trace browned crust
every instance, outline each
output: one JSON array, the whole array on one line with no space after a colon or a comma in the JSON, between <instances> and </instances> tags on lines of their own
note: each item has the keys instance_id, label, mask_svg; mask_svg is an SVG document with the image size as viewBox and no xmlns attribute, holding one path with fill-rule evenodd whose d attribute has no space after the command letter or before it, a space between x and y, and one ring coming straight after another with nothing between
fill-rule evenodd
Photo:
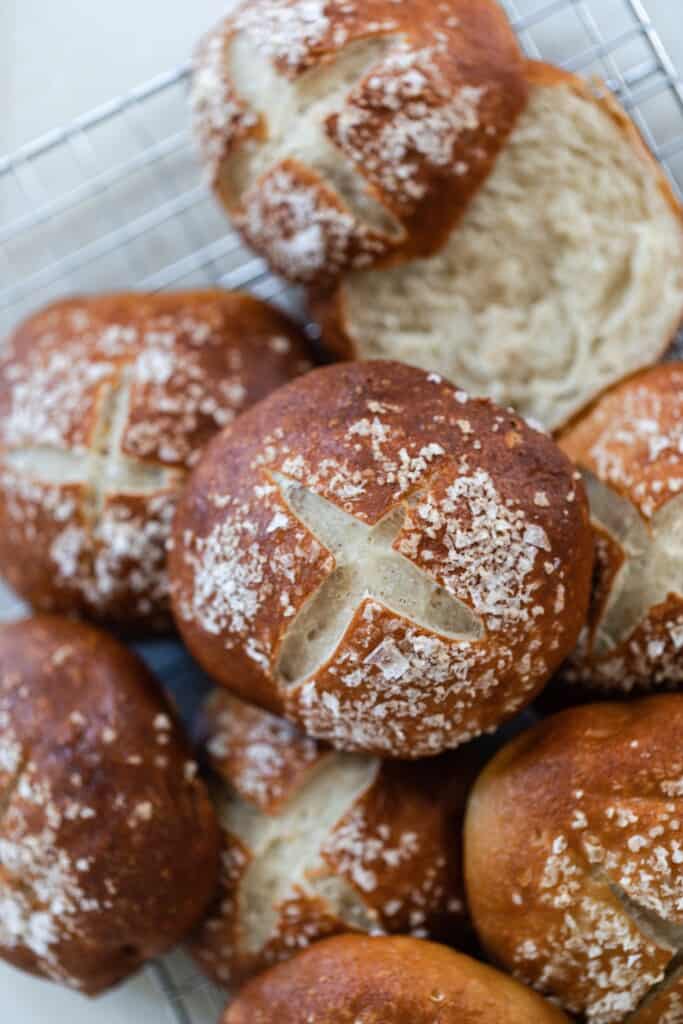
<instances>
[{"instance_id":1,"label":"browned crust","mask_svg":"<svg viewBox=\"0 0 683 1024\"><path fill-rule=\"evenodd\" d=\"M294 222L295 199L292 206L292 198L301 195L310 197L311 208L310 220L324 226L314 242L322 248L316 258L321 268L319 272L321 278L335 278L349 265L362 265L384 253L386 246L386 235L379 231L356 223L351 230L352 218L348 209L333 187L326 184L319 174L297 159L293 157L282 161L261 176L257 184L245 194L239 208L231 214L233 222L243 233L253 249L269 260L272 269L285 278L296 280L306 256L294 257L289 249L280 250L280 241L307 229L301 221ZM219 179L215 189L227 207L224 185Z\"/></svg>"},{"instance_id":2,"label":"browned crust","mask_svg":"<svg viewBox=\"0 0 683 1024\"><path fill-rule=\"evenodd\" d=\"M222 1024L270 1024L274 1019L286 1024L296 1024L305 1019L324 1024L405 1024L485 1024L557 1024L567 1020L561 1012L495 970L441 946L408 938L371 938L349 936L330 939L299 955L295 960L275 968L251 983L227 1010Z\"/></svg>"},{"instance_id":3,"label":"browned crust","mask_svg":"<svg viewBox=\"0 0 683 1024\"><path fill-rule=\"evenodd\" d=\"M240 419L239 431L228 429L208 447L187 488L176 517L171 565L176 617L186 642L208 673L238 696L288 716L312 734L341 748L413 758L440 752L494 726L531 700L575 643L587 606L593 552L585 496L566 459L548 438L484 400L471 400L438 377L393 362L341 364L314 372L301 382L287 385ZM316 669L310 678L285 686L275 670L279 647L292 619L331 572L334 560L292 513L272 479L275 472L294 476L300 484L370 527L394 509L405 509L404 527L393 547L488 622L483 640L453 640L398 616L373 599L362 600L331 662ZM496 520L513 546L491 535L491 548L478 537L457 574L452 573L451 530L484 530ZM499 616L488 615L484 591L496 574L492 565L511 560ZM393 653L395 669L382 670L384 653ZM220 581L228 570L238 585L230 590ZM546 550L527 548L534 537ZM363 665L347 686L346 675ZM419 494L418 509L406 502Z\"/></svg>"},{"instance_id":4,"label":"browned crust","mask_svg":"<svg viewBox=\"0 0 683 1024\"><path fill-rule=\"evenodd\" d=\"M662 986L661 990L653 995L634 1016L632 1024L661 1024L668 1021L674 1022L680 1015L683 1008L683 978L679 975L678 979Z\"/></svg>"},{"instance_id":5,"label":"browned crust","mask_svg":"<svg viewBox=\"0 0 683 1024\"><path fill-rule=\"evenodd\" d=\"M330 748L304 735L291 723L235 698L225 690L215 690L207 700L202 710L202 739L211 769L241 799L255 806L266 814L276 815L287 801L307 780L310 775L330 754Z\"/></svg>"},{"instance_id":6,"label":"browned crust","mask_svg":"<svg viewBox=\"0 0 683 1024\"><path fill-rule=\"evenodd\" d=\"M311 364L302 334L285 315L250 296L213 290L153 295L130 293L59 301L28 319L13 333L0 366L0 570L13 587L38 610L76 614L138 631L170 628L165 561L169 528L180 486L206 441L236 415ZM122 438L122 454L148 468L168 470L168 483L147 494L117 494L115 485L95 516L99 523L99 540L95 535L88 487L76 484L43 484L7 464L8 451L43 448L68 451L91 448L108 393L121 384L124 374L131 374L127 425Z\"/></svg>"},{"instance_id":7,"label":"browned crust","mask_svg":"<svg viewBox=\"0 0 683 1024\"><path fill-rule=\"evenodd\" d=\"M591 620L586 634L569 660L564 666L553 688L560 700L565 697L569 703L608 696L615 700L620 696L680 689L683 678L680 635L683 631L683 596L670 593L666 599L652 606L642 620L622 642L606 655L600 657L594 653L592 645L595 623Z\"/></svg>"},{"instance_id":8,"label":"browned crust","mask_svg":"<svg viewBox=\"0 0 683 1024\"><path fill-rule=\"evenodd\" d=\"M0 729L3 865L0 881L0 955L17 967L67 984L93 996L135 972L142 963L177 943L197 921L215 892L218 869L219 834L209 799L175 717L157 683L139 659L102 632L61 618L47 616L0 627ZM15 944L7 938L18 925L20 930Z\"/></svg>"},{"instance_id":9,"label":"browned crust","mask_svg":"<svg viewBox=\"0 0 683 1024\"><path fill-rule=\"evenodd\" d=\"M555 715L509 744L487 767L472 790L465 825L465 873L468 901L476 929L488 953L506 969L558 999L564 1007L597 1022L624 1020L672 960L671 949L625 909L619 889L640 906L678 926L683 919L677 895L683 885L678 856L683 764L680 748L683 696L662 696L629 703L589 705Z\"/></svg>"},{"instance_id":10,"label":"browned crust","mask_svg":"<svg viewBox=\"0 0 683 1024\"><path fill-rule=\"evenodd\" d=\"M311 315L319 326L324 346L337 358L343 360L360 359L359 350L350 328L347 307L346 291L343 279L334 287L316 290L309 290L307 298Z\"/></svg>"},{"instance_id":11,"label":"browned crust","mask_svg":"<svg viewBox=\"0 0 683 1024\"><path fill-rule=\"evenodd\" d=\"M439 248L489 173L527 100L524 64L515 35L501 9L490 0L453 0L447 10L422 0L404 0L399 5L385 0L364 0L363 4L325 5L325 23L318 37L308 15L284 46L278 34L289 13L295 26L300 0L278 3L267 0L250 0L222 22L200 43L196 58L197 81L204 74L214 83L211 95L197 95L195 102L196 128L214 187L252 246L274 261L279 273L319 286L348 266L372 264L383 257L401 261L431 254ZM227 187L225 168L231 156L248 140L259 139L266 131L263 117L256 117L233 88L224 55L233 35L248 28L275 68L294 82L309 70L330 62L351 43L374 38L402 39L418 61L429 55L425 68L419 65L420 91L416 98L414 86L395 104L396 93L385 92L386 82L399 82L402 65L393 66L391 54L380 61L349 93L342 115L361 119L340 131L340 114L331 114L326 123L327 135L365 179L368 192L394 216L400 229L394 236L381 231L371 237L343 201L337 209L346 220L343 244L326 245L328 264L316 266L309 277L297 275L291 263L278 259L271 232L250 231L243 215L245 209ZM463 113L456 114L452 150L445 160L407 141L402 159L393 145L383 152L379 141L397 117L407 116L417 98L434 120L433 134L445 131L451 107L470 90L481 91L474 127ZM309 170L304 175L314 207L330 205L323 176Z\"/></svg>"},{"instance_id":12,"label":"browned crust","mask_svg":"<svg viewBox=\"0 0 683 1024\"><path fill-rule=\"evenodd\" d=\"M249 856L237 837L224 832L223 861L219 891L221 903L215 905L199 931L192 937L189 948L199 967L210 980L234 992L250 979L277 964L287 961L299 951L333 936L353 932L352 928L330 912L329 907L322 899L294 887L290 898L280 905L276 931L262 948L254 953L248 952L241 943L242 933L238 911L239 886L249 865Z\"/></svg>"},{"instance_id":13,"label":"browned crust","mask_svg":"<svg viewBox=\"0 0 683 1024\"><path fill-rule=\"evenodd\" d=\"M465 908L461 858L461 832L467 793L477 773L477 759L457 751L428 761L412 763L384 763L373 786L358 800L355 807L337 824L324 851L324 858L334 873L342 876L357 893L376 918L380 929L389 934L408 934L447 940L461 947L468 936L468 920Z\"/></svg>"},{"instance_id":14,"label":"browned crust","mask_svg":"<svg viewBox=\"0 0 683 1024\"><path fill-rule=\"evenodd\" d=\"M558 437L559 445L580 468L587 469L632 503L644 518L651 518L679 492L670 488L669 482L683 467L683 453L674 449L670 442L653 453L650 447L650 437L669 439L678 428L683 410L683 362L661 364L637 372L603 392L577 420ZM655 434L638 429L637 414L647 409ZM626 437L620 430L630 424L632 428ZM602 467L609 464L607 473Z\"/></svg>"},{"instance_id":15,"label":"browned crust","mask_svg":"<svg viewBox=\"0 0 683 1024\"><path fill-rule=\"evenodd\" d=\"M525 66L525 74L530 91L535 87L569 86L576 95L599 106L613 121L633 148L634 156L650 166L657 179L659 189L683 227L683 207L675 194L670 180L650 150L634 122L622 108L614 95L601 80L591 83L568 71L544 62L528 60ZM341 359L361 358L351 330L346 307L346 297L343 278L336 286L323 289L312 289L309 293L309 305L313 316L320 325L324 341L329 350ZM575 414L554 433L559 434L584 416L596 401L600 400L599 396ZM673 335L662 339L661 350L652 360L664 355L678 334L678 327ZM632 376L636 377L643 371L636 371ZM681 325L683 321L683 310L681 310Z\"/></svg>"},{"instance_id":16,"label":"browned crust","mask_svg":"<svg viewBox=\"0 0 683 1024\"><path fill-rule=\"evenodd\" d=\"M465 908L460 846L467 792L481 766L482 756L468 751L413 764L378 764L374 780L332 828L321 848L322 861L331 878L342 878L354 892L378 930L389 933L411 933L454 942L461 946L471 937ZM326 758L344 758L298 733L288 722L248 705L221 691L209 698L203 713L208 758L219 779L220 801L239 799L276 818ZM277 908L277 923L267 942L256 952L248 953L239 906L240 888L254 855L245 843L224 828L222 880L213 908L192 943L192 951L203 970L216 982L233 988L273 964L290 958L294 952L326 937L352 930L332 905L299 888Z\"/></svg>"},{"instance_id":17,"label":"browned crust","mask_svg":"<svg viewBox=\"0 0 683 1024\"><path fill-rule=\"evenodd\" d=\"M559 444L580 469L593 474L639 512L648 531L660 511L683 491L683 455L679 447L680 422L683 415L683 363L668 363L636 373L604 392L559 438ZM601 657L594 650L595 635L618 571L630 558L619 542L613 539L595 522L597 559L592 602L587 625L578 648L563 671L563 683L578 695L587 688L606 693L678 687L683 679L678 633L683 626L683 593L664 594L620 644Z\"/></svg>"}]
</instances>

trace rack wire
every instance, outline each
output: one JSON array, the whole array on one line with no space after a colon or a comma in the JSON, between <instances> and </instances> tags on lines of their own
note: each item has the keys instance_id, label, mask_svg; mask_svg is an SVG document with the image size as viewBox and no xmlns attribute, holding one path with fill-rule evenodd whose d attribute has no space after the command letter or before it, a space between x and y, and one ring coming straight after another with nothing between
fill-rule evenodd
<instances>
[{"instance_id":1,"label":"rack wire","mask_svg":"<svg viewBox=\"0 0 683 1024\"><path fill-rule=\"evenodd\" d=\"M34 308L67 293L135 288L145 290L216 285L245 289L297 311L297 294L268 272L265 263L247 250L227 224L203 182L189 132L186 96L190 69L188 64L153 80L0 159L0 338ZM668 172L679 195L683 194L683 82L653 25L644 0L501 0L529 56L555 62L584 75L601 77L617 95ZM176 1024L216 1024L225 995L202 980L188 958L180 951L148 968L148 978L159 998L160 1018ZM194 671L178 647L151 647L143 651L178 697L196 691ZM17 603L0 595L0 617L10 617L18 611Z\"/></svg>"}]
</instances>

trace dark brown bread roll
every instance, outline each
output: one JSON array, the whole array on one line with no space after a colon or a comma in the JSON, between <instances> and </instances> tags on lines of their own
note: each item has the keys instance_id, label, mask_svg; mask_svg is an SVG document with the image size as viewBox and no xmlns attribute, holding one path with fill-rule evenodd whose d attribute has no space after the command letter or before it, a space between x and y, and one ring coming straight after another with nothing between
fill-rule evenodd
<instances>
[{"instance_id":1,"label":"dark brown bread roll","mask_svg":"<svg viewBox=\"0 0 683 1024\"><path fill-rule=\"evenodd\" d=\"M135 656L98 629L48 616L0 627L0 955L15 966L94 995L126 978L145 962L175 944L195 925L214 894L218 878L219 836L214 813L178 726L154 679Z\"/></svg>"},{"instance_id":2,"label":"dark brown bread roll","mask_svg":"<svg viewBox=\"0 0 683 1024\"><path fill-rule=\"evenodd\" d=\"M438 945L410 938L369 938L358 936L343 936L320 943L288 963L274 968L250 983L226 1012L223 1024L342 1024L525 1024L569 1024L563 1013L518 983L487 966Z\"/></svg>"},{"instance_id":3,"label":"dark brown bread roll","mask_svg":"<svg viewBox=\"0 0 683 1024\"><path fill-rule=\"evenodd\" d=\"M62 301L31 317L11 337L0 364L0 572L37 610L75 613L111 624L137 630L170 628L165 548L175 504L185 477L208 439L246 408L307 367L305 345L299 332L285 316L247 295L217 291L159 295L126 294Z\"/></svg>"},{"instance_id":4,"label":"dark brown bread roll","mask_svg":"<svg viewBox=\"0 0 683 1024\"><path fill-rule=\"evenodd\" d=\"M488 174L526 102L527 87L520 47L500 6L492 0L449 0L448 4L420 0L247 0L217 26L199 46L192 89L196 127L212 185L246 239L289 279L320 285L348 267L366 266L387 255L400 259L430 254L439 248Z\"/></svg>"},{"instance_id":5,"label":"dark brown bread roll","mask_svg":"<svg viewBox=\"0 0 683 1024\"><path fill-rule=\"evenodd\" d=\"M581 469L589 496L596 546L596 575L588 624L563 675L565 682L580 689L614 694L680 686L683 681L683 429L683 364L673 363L645 370L607 392L559 438L561 446Z\"/></svg>"},{"instance_id":6,"label":"dark brown bread roll","mask_svg":"<svg viewBox=\"0 0 683 1024\"><path fill-rule=\"evenodd\" d=\"M474 400L436 376L392 362L343 364L319 370L277 391L210 444L179 505L170 562L176 619L190 649L210 675L238 695L291 718L310 734L341 749L413 758L440 753L497 726L530 702L574 645L587 609L592 559L592 540L584 491L569 462L550 439L486 400Z\"/></svg>"},{"instance_id":7,"label":"dark brown bread roll","mask_svg":"<svg viewBox=\"0 0 683 1024\"><path fill-rule=\"evenodd\" d=\"M208 975L232 989L252 975L327 936L348 931L406 933L464 943L470 936L464 908L460 848L466 793L477 772L475 757L464 752L416 763L388 763L368 755L338 753L301 734L289 723L220 691L211 696L205 709L207 752L218 777L211 790L223 833L222 881L218 897L191 948Z\"/></svg>"},{"instance_id":8,"label":"dark brown bread roll","mask_svg":"<svg viewBox=\"0 0 683 1024\"><path fill-rule=\"evenodd\" d=\"M619 704L602 704L571 709L548 719L505 747L484 771L471 793L465 826L465 864L468 904L484 947L498 963L592 1024L675 1024L683 1013L683 747L683 696L672 695Z\"/></svg>"}]
</instances>

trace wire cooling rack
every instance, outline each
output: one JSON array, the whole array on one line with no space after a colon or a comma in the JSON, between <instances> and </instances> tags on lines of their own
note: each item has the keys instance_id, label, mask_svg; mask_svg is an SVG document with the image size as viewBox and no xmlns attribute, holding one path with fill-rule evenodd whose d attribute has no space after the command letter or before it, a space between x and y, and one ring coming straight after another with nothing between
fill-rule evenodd
<instances>
[{"instance_id":1,"label":"wire cooling rack","mask_svg":"<svg viewBox=\"0 0 683 1024\"><path fill-rule=\"evenodd\" d=\"M0 337L37 305L67 293L118 288L158 289L219 284L227 288L244 287L263 297L289 303L297 301L237 239L203 184L189 133L186 96L190 67L183 66L0 159ZM640 0L502 0L529 54L562 64L574 71L602 76L621 99L681 192L683 188L683 85Z\"/></svg>"},{"instance_id":2,"label":"wire cooling rack","mask_svg":"<svg viewBox=\"0 0 683 1024\"><path fill-rule=\"evenodd\" d=\"M204 186L190 137L187 110L188 65L150 82L0 159L0 338L34 308L67 293L134 288L148 290L216 284L228 288L246 288L260 296L297 309L297 294L267 272L265 264L242 246ZM653 26L645 3L637 0L502 0L528 54L558 63L576 72L603 77L620 99L667 170L679 194L683 194L683 82ZM148 968L148 979L160 997L159 1019L177 1024L216 1024L225 996L201 978L187 957L180 951ZM177 645L148 645L143 651L183 705L197 689L196 671ZM10 617L17 609L16 601L0 596L0 617Z\"/></svg>"}]
</instances>

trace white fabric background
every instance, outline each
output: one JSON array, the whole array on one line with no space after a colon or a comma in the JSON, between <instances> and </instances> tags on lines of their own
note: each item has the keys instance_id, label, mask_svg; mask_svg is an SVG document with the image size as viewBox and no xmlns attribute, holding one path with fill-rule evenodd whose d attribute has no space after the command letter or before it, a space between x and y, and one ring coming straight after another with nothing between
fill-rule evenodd
<instances>
[{"instance_id":1,"label":"white fabric background","mask_svg":"<svg viewBox=\"0 0 683 1024\"><path fill-rule=\"evenodd\" d=\"M0 0L0 155L46 131L185 60L197 36L227 9L227 0L25 0ZM168 1024L169 1018L148 980L140 978L93 1004L68 992L31 979L0 965L0 1021L24 1024ZM647 7L678 66L683 69L683 30L679 0L646 0Z\"/></svg>"}]
</instances>

